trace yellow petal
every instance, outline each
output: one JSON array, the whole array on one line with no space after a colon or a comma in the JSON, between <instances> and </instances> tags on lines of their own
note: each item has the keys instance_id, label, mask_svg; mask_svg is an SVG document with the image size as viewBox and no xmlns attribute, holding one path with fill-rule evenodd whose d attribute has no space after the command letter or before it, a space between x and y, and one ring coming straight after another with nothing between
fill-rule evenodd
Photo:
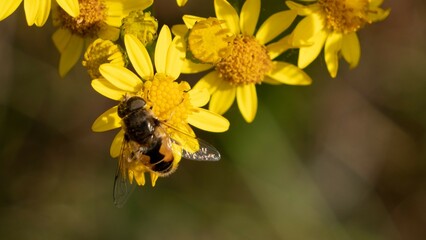
<instances>
[{"instance_id":1,"label":"yellow petal","mask_svg":"<svg viewBox=\"0 0 426 240\"><path fill-rule=\"evenodd\" d=\"M34 24L38 9L38 7L37 0L25 0L24 3L24 8L27 22L28 26L32 26Z\"/></svg>"},{"instance_id":2,"label":"yellow petal","mask_svg":"<svg viewBox=\"0 0 426 240\"><path fill-rule=\"evenodd\" d=\"M120 27L122 22L122 19L126 16L131 12L133 11L144 10L153 4L153 0L119 0L121 1L113 0L106 0L104 5L108 6L107 11L107 17L105 21L107 24L116 27Z\"/></svg>"},{"instance_id":3,"label":"yellow petal","mask_svg":"<svg viewBox=\"0 0 426 240\"><path fill-rule=\"evenodd\" d=\"M96 119L92 125L92 131L97 132L102 132L111 130L117 128L121 127L121 118L118 116L117 111L118 106L114 106L103 113Z\"/></svg>"},{"instance_id":4,"label":"yellow petal","mask_svg":"<svg viewBox=\"0 0 426 240\"><path fill-rule=\"evenodd\" d=\"M122 145L124 138L124 133L125 133L123 129L121 129L116 135L114 138L110 147L110 153L111 157L116 158L120 156L120 152L121 152Z\"/></svg>"},{"instance_id":5,"label":"yellow petal","mask_svg":"<svg viewBox=\"0 0 426 240\"><path fill-rule=\"evenodd\" d=\"M150 175L152 187L155 187L156 183L157 180L159 176L158 174L154 172L150 172Z\"/></svg>"},{"instance_id":6,"label":"yellow petal","mask_svg":"<svg viewBox=\"0 0 426 240\"><path fill-rule=\"evenodd\" d=\"M305 72L296 66L293 65L288 63L276 61L273 62L274 66L273 70L267 76L277 81L285 84L294 85L307 85L311 84L312 80Z\"/></svg>"},{"instance_id":7,"label":"yellow petal","mask_svg":"<svg viewBox=\"0 0 426 240\"><path fill-rule=\"evenodd\" d=\"M156 72L159 73L165 73L167 56L168 50L170 45L172 41L171 34L170 30L167 25L164 25L161 30L156 44L155 51L155 57L154 57Z\"/></svg>"},{"instance_id":8,"label":"yellow petal","mask_svg":"<svg viewBox=\"0 0 426 240\"><path fill-rule=\"evenodd\" d=\"M152 0L136 0L138 1L132 0L118 0L120 1L114 0L117 2L122 2L123 9L123 13L126 17L130 12L140 10L144 10L151 6L152 5L154 1Z\"/></svg>"},{"instance_id":9,"label":"yellow petal","mask_svg":"<svg viewBox=\"0 0 426 240\"><path fill-rule=\"evenodd\" d=\"M197 73L208 70L209 69L213 67L213 65L211 64L207 64L195 63L188 59L184 59L182 66L181 72L184 73Z\"/></svg>"},{"instance_id":10,"label":"yellow petal","mask_svg":"<svg viewBox=\"0 0 426 240\"><path fill-rule=\"evenodd\" d=\"M192 89L188 92L190 99L191 105L195 107L201 107L207 104L210 98L210 95L207 89Z\"/></svg>"},{"instance_id":11,"label":"yellow petal","mask_svg":"<svg viewBox=\"0 0 426 240\"><path fill-rule=\"evenodd\" d=\"M215 10L216 15L219 20L223 20L225 21L228 28L234 34L239 34L240 32L239 21L239 17L236 11L233 7L234 6L230 5L228 1L224 0L214 0L214 4Z\"/></svg>"},{"instance_id":12,"label":"yellow petal","mask_svg":"<svg viewBox=\"0 0 426 240\"><path fill-rule=\"evenodd\" d=\"M372 8L379 7L383 2L383 0L372 0L368 1L370 2L369 4L370 8Z\"/></svg>"},{"instance_id":13,"label":"yellow petal","mask_svg":"<svg viewBox=\"0 0 426 240\"><path fill-rule=\"evenodd\" d=\"M188 116L188 123L198 128L206 131L215 132L224 132L228 130L230 124L228 120L220 115L207 110L206 109L198 108L198 109Z\"/></svg>"},{"instance_id":14,"label":"yellow petal","mask_svg":"<svg viewBox=\"0 0 426 240\"><path fill-rule=\"evenodd\" d=\"M325 60L327 67L328 70L330 74L333 78L336 77L338 68L338 63L339 59L338 52L341 50L342 46L342 34L338 33L332 32L328 37L325 43L324 54Z\"/></svg>"},{"instance_id":15,"label":"yellow petal","mask_svg":"<svg viewBox=\"0 0 426 240\"><path fill-rule=\"evenodd\" d=\"M11 15L18 7L21 4L22 0L4 0L0 1L0 21L1 21Z\"/></svg>"},{"instance_id":16,"label":"yellow petal","mask_svg":"<svg viewBox=\"0 0 426 240\"><path fill-rule=\"evenodd\" d=\"M261 81L264 83L270 84L273 85L279 85L283 83L281 82L280 82L268 76L265 76L263 80Z\"/></svg>"},{"instance_id":17,"label":"yellow petal","mask_svg":"<svg viewBox=\"0 0 426 240\"><path fill-rule=\"evenodd\" d=\"M171 146L176 147L176 150L180 150L180 153L182 149L181 149L177 148L177 145L179 145L184 148L183 149L188 150L192 152L199 150L199 146L198 142L195 137L195 134L191 127L185 122L186 123L183 123L178 126L175 125L174 128L180 131L172 130L167 132L169 133L171 138L179 144L171 144L173 145ZM194 111L197 109L191 109Z\"/></svg>"},{"instance_id":18,"label":"yellow petal","mask_svg":"<svg viewBox=\"0 0 426 240\"><path fill-rule=\"evenodd\" d=\"M315 37L311 39L314 43L310 46L306 47L300 47L298 61L298 67L302 69L306 67L315 60L321 51L324 45L325 41L327 37L327 33L324 31L320 31Z\"/></svg>"},{"instance_id":19,"label":"yellow petal","mask_svg":"<svg viewBox=\"0 0 426 240\"><path fill-rule=\"evenodd\" d=\"M61 8L71 16L73 17L77 17L80 13L79 4L78 0L56 0L56 1Z\"/></svg>"},{"instance_id":20,"label":"yellow petal","mask_svg":"<svg viewBox=\"0 0 426 240\"><path fill-rule=\"evenodd\" d=\"M51 10L51 0L39 0L39 7L36 18L35 19L35 25L40 27L44 25L46 22L48 18L49 14Z\"/></svg>"},{"instance_id":21,"label":"yellow petal","mask_svg":"<svg viewBox=\"0 0 426 240\"><path fill-rule=\"evenodd\" d=\"M180 75L184 59L185 59L186 51L184 47L184 43L181 37L175 37L170 45L167 54L166 63L165 74L169 76L176 80L179 76Z\"/></svg>"},{"instance_id":22,"label":"yellow petal","mask_svg":"<svg viewBox=\"0 0 426 240\"><path fill-rule=\"evenodd\" d=\"M25 0L24 2L24 6L26 18L28 26L33 26L31 25L36 24L38 26L43 26L45 23L47 19L50 12L51 4L51 0Z\"/></svg>"},{"instance_id":23,"label":"yellow petal","mask_svg":"<svg viewBox=\"0 0 426 240\"><path fill-rule=\"evenodd\" d=\"M254 35L254 33L257 23L259 17L261 2L260 0L246 0L242 8L240 15L240 24L241 32L244 34L250 35Z\"/></svg>"},{"instance_id":24,"label":"yellow petal","mask_svg":"<svg viewBox=\"0 0 426 240\"><path fill-rule=\"evenodd\" d=\"M250 123L254 120L257 110L257 95L256 91L255 84L246 84L237 87L236 94L238 106L241 113L246 122Z\"/></svg>"},{"instance_id":25,"label":"yellow petal","mask_svg":"<svg viewBox=\"0 0 426 240\"><path fill-rule=\"evenodd\" d=\"M172 150L175 161L174 159L174 162L173 166L175 169L181 160L182 158L182 146L181 146L177 144L172 143Z\"/></svg>"},{"instance_id":26,"label":"yellow petal","mask_svg":"<svg viewBox=\"0 0 426 240\"><path fill-rule=\"evenodd\" d=\"M177 5L180 7L184 6L187 2L189 0L177 0Z\"/></svg>"},{"instance_id":27,"label":"yellow petal","mask_svg":"<svg viewBox=\"0 0 426 240\"><path fill-rule=\"evenodd\" d=\"M305 16L311 14L315 11L319 9L319 5L317 4L305 5L299 4L295 2L291 1L286 1L285 4L292 10L296 10L298 15L303 16Z\"/></svg>"},{"instance_id":28,"label":"yellow petal","mask_svg":"<svg viewBox=\"0 0 426 240\"><path fill-rule=\"evenodd\" d=\"M64 50L61 54L59 66L59 73L61 77L64 77L78 61L80 58L83 51L84 43L84 39L79 36L75 35L71 35L71 37L67 45Z\"/></svg>"},{"instance_id":29,"label":"yellow petal","mask_svg":"<svg viewBox=\"0 0 426 240\"><path fill-rule=\"evenodd\" d=\"M98 37L102 39L107 40L115 41L119 38L120 34L120 29L116 27L105 24L104 23L102 27L100 30L97 34Z\"/></svg>"},{"instance_id":30,"label":"yellow petal","mask_svg":"<svg viewBox=\"0 0 426 240\"><path fill-rule=\"evenodd\" d=\"M349 63L351 69L358 65L360 59L361 51L359 40L356 33L352 33L343 35L342 42L342 55L347 62Z\"/></svg>"},{"instance_id":31,"label":"yellow petal","mask_svg":"<svg viewBox=\"0 0 426 240\"><path fill-rule=\"evenodd\" d=\"M121 66L118 66L114 64L102 64L99 69L100 72L104 78L117 88L127 92L136 92L140 90L142 82L135 74L126 68Z\"/></svg>"},{"instance_id":32,"label":"yellow petal","mask_svg":"<svg viewBox=\"0 0 426 240\"><path fill-rule=\"evenodd\" d=\"M169 131L170 135L170 137L178 144L172 144L172 149L175 157L181 158L182 150L183 149L189 152L193 153L197 151L198 151L200 146L198 141L195 137L195 133L194 132L189 124L185 122L185 123L179 125L176 129L180 130L178 131ZM193 109L191 110L195 111L198 109Z\"/></svg>"},{"instance_id":33,"label":"yellow petal","mask_svg":"<svg viewBox=\"0 0 426 240\"><path fill-rule=\"evenodd\" d=\"M124 57L122 52L120 51L121 52L116 52L109 56L107 60L116 65L126 66L124 65L126 65Z\"/></svg>"},{"instance_id":34,"label":"yellow petal","mask_svg":"<svg viewBox=\"0 0 426 240\"><path fill-rule=\"evenodd\" d=\"M104 96L114 100L120 100L126 93L127 92L120 89L119 89L110 83L110 82L103 78L98 78L100 79L95 79L91 81L91 86L99 93Z\"/></svg>"},{"instance_id":35,"label":"yellow petal","mask_svg":"<svg viewBox=\"0 0 426 240\"><path fill-rule=\"evenodd\" d=\"M390 13L390 9L386 9L386 10L379 8L372 8L374 9L370 9L370 10L367 17L370 22L374 22L381 21L388 17L388 16Z\"/></svg>"},{"instance_id":36,"label":"yellow petal","mask_svg":"<svg viewBox=\"0 0 426 240\"><path fill-rule=\"evenodd\" d=\"M271 43L266 46L268 53L271 59L274 59L284 52L291 48L293 48L292 41L292 36L290 35L288 35L276 42Z\"/></svg>"},{"instance_id":37,"label":"yellow petal","mask_svg":"<svg viewBox=\"0 0 426 240\"><path fill-rule=\"evenodd\" d=\"M183 21L188 29L192 29L196 22L201 20L205 20L207 18L204 18L192 15L184 15L182 19L183 19Z\"/></svg>"},{"instance_id":38,"label":"yellow petal","mask_svg":"<svg viewBox=\"0 0 426 240\"><path fill-rule=\"evenodd\" d=\"M146 185L145 184L145 172L144 170L140 171L133 171L129 170L129 180L131 183L134 178L135 180L137 185L142 186ZM132 174L133 178L130 177L130 171Z\"/></svg>"},{"instance_id":39,"label":"yellow petal","mask_svg":"<svg viewBox=\"0 0 426 240\"><path fill-rule=\"evenodd\" d=\"M207 74L198 81L193 88L194 89L204 89L204 88L208 90L210 94L211 94L216 91L218 85L221 80L216 71L213 71Z\"/></svg>"},{"instance_id":40,"label":"yellow petal","mask_svg":"<svg viewBox=\"0 0 426 240\"><path fill-rule=\"evenodd\" d=\"M324 21L321 15L317 14L311 14L304 18L298 23L293 32L293 45L297 46L301 46L309 44L311 44L313 40L312 40L319 32L324 31L325 26L324 25Z\"/></svg>"},{"instance_id":41,"label":"yellow petal","mask_svg":"<svg viewBox=\"0 0 426 240\"><path fill-rule=\"evenodd\" d=\"M223 114L230 108L233 103L235 99L236 93L236 87L229 84L228 82L221 80L216 90L212 95L209 106L209 110L222 115Z\"/></svg>"},{"instance_id":42,"label":"yellow petal","mask_svg":"<svg viewBox=\"0 0 426 240\"><path fill-rule=\"evenodd\" d=\"M274 14L267 19L261 26L256 34L256 38L259 42L261 44L265 44L267 43L276 37L288 28L292 23L296 17L297 16L296 11L292 10L285 10L287 11L282 11Z\"/></svg>"},{"instance_id":43,"label":"yellow petal","mask_svg":"<svg viewBox=\"0 0 426 240\"><path fill-rule=\"evenodd\" d=\"M132 35L126 34L124 38L127 54L132 64L139 76L146 80L151 80L154 76L154 72L151 59L148 52L145 47L136 36Z\"/></svg>"},{"instance_id":44,"label":"yellow petal","mask_svg":"<svg viewBox=\"0 0 426 240\"><path fill-rule=\"evenodd\" d=\"M52 40L53 40L55 46L60 53L64 52L70 40L72 35L70 31L62 28L57 29L52 36Z\"/></svg>"},{"instance_id":45,"label":"yellow petal","mask_svg":"<svg viewBox=\"0 0 426 240\"><path fill-rule=\"evenodd\" d=\"M105 18L105 23L106 23L110 26L120 27L120 26L122 23L123 16L120 12L120 14L114 15L107 15L106 20ZM107 2L107 6L112 7L108 4Z\"/></svg>"},{"instance_id":46,"label":"yellow petal","mask_svg":"<svg viewBox=\"0 0 426 240\"><path fill-rule=\"evenodd\" d=\"M132 183L133 185L133 181L135 177L134 176L134 171L130 170L129 169L127 173L128 175L128 179L131 185ZM118 157L120 154L120 153L116 156ZM112 144L111 147L112 149ZM110 150L111 152L111 149Z\"/></svg>"},{"instance_id":47,"label":"yellow petal","mask_svg":"<svg viewBox=\"0 0 426 240\"><path fill-rule=\"evenodd\" d=\"M174 35L177 35L183 38L185 37L188 31L188 29L185 24L176 24L178 25L173 25L171 30Z\"/></svg>"}]
</instances>

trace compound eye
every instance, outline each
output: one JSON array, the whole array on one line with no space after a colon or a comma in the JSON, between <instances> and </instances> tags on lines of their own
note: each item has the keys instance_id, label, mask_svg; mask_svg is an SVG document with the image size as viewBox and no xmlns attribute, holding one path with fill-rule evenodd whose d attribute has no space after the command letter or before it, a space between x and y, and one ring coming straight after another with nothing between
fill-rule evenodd
<instances>
[{"instance_id":1,"label":"compound eye","mask_svg":"<svg viewBox=\"0 0 426 240\"><path fill-rule=\"evenodd\" d=\"M123 101L118 105L118 109L117 112L120 118L122 118L126 116L131 113L140 109L143 109L146 104L146 103L142 98L138 97L135 96Z\"/></svg>"},{"instance_id":2,"label":"compound eye","mask_svg":"<svg viewBox=\"0 0 426 240\"><path fill-rule=\"evenodd\" d=\"M142 98L138 97L132 97L127 101L128 109L129 111L133 111L141 109L146 105L146 103Z\"/></svg>"}]
</instances>

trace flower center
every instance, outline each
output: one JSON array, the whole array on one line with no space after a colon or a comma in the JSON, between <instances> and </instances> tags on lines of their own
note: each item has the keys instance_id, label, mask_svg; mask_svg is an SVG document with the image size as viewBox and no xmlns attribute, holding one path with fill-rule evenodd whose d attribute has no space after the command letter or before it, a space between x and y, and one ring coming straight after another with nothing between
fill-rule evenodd
<instances>
[{"instance_id":1,"label":"flower center","mask_svg":"<svg viewBox=\"0 0 426 240\"><path fill-rule=\"evenodd\" d=\"M345 33L349 33L354 32L363 27L368 21L368 14L369 0L319 0L319 3L326 15L326 23L329 30Z\"/></svg>"},{"instance_id":2,"label":"flower center","mask_svg":"<svg viewBox=\"0 0 426 240\"><path fill-rule=\"evenodd\" d=\"M78 35L82 37L95 37L98 32L102 27L106 18L106 6L102 0L79 0L80 14L76 17L72 17L63 10L58 5L58 9L55 21L59 22L60 25L65 28L70 30L74 34Z\"/></svg>"},{"instance_id":3,"label":"flower center","mask_svg":"<svg viewBox=\"0 0 426 240\"><path fill-rule=\"evenodd\" d=\"M109 40L103 40L98 38L88 47L84 55L84 59L81 64L86 68L92 80L101 77L101 75L99 71L99 67L101 64L108 63L116 64L120 66L125 66L125 59L122 52L119 47L119 46L115 44Z\"/></svg>"},{"instance_id":4,"label":"flower center","mask_svg":"<svg viewBox=\"0 0 426 240\"><path fill-rule=\"evenodd\" d=\"M222 58L220 62L216 64L216 70L221 78L233 84L241 84L260 83L263 81L265 74L272 70L272 63L265 46L260 44L253 36L241 35L235 38L231 44L229 54L223 58Z\"/></svg>"},{"instance_id":5,"label":"flower center","mask_svg":"<svg viewBox=\"0 0 426 240\"><path fill-rule=\"evenodd\" d=\"M152 80L145 82L142 91L148 106L152 111L156 118L166 122L173 126L178 126L185 122L192 108L188 92L190 90L190 86L187 82L183 81L179 83L175 82L172 78L164 74L157 73Z\"/></svg>"},{"instance_id":6,"label":"flower center","mask_svg":"<svg viewBox=\"0 0 426 240\"><path fill-rule=\"evenodd\" d=\"M190 31L188 37L188 47L193 58L203 63L215 63L219 61L226 53L228 46L232 39L229 35L229 30L222 27L222 22L215 18L208 18L208 19L199 21L195 23L193 27Z\"/></svg>"},{"instance_id":7,"label":"flower center","mask_svg":"<svg viewBox=\"0 0 426 240\"><path fill-rule=\"evenodd\" d=\"M122 20L121 35L123 36L126 34L132 34L136 36L143 44L145 46L152 43L156 39L157 35L158 23L157 19L152 16L150 12L145 12L145 13L141 10L137 11L133 11L126 17Z\"/></svg>"}]
</instances>

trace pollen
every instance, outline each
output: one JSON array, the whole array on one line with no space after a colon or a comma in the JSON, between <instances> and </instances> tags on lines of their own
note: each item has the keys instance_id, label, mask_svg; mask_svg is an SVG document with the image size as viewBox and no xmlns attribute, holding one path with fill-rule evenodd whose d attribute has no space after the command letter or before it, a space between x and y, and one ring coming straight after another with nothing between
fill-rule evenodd
<instances>
[{"instance_id":1,"label":"pollen","mask_svg":"<svg viewBox=\"0 0 426 240\"><path fill-rule=\"evenodd\" d=\"M106 18L106 7L103 0L79 0L80 14L76 17L72 17L65 12L62 8L58 7L54 21L60 24L60 26L69 30L74 34L78 35L82 37L95 37L96 35L103 26L105 24L104 21Z\"/></svg>"},{"instance_id":2,"label":"pollen","mask_svg":"<svg viewBox=\"0 0 426 240\"><path fill-rule=\"evenodd\" d=\"M132 34L136 36L143 44L145 46L152 43L157 37L158 22L156 18L152 16L150 12L144 12L141 10L137 11L132 11L127 17L123 19L121 29L121 36L124 36L126 34Z\"/></svg>"},{"instance_id":3,"label":"pollen","mask_svg":"<svg viewBox=\"0 0 426 240\"><path fill-rule=\"evenodd\" d=\"M364 26L368 21L368 14L369 0L319 0L319 4L325 13L326 17L326 22L327 28L333 31L340 32L347 34L348 33L355 32Z\"/></svg>"},{"instance_id":4,"label":"pollen","mask_svg":"<svg viewBox=\"0 0 426 240\"><path fill-rule=\"evenodd\" d=\"M109 40L103 40L99 38L92 43L87 49L84 55L84 59L81 64L86 68L92 80L101 77L99 70L99 66L105 63L110 63L115 64L121 66L125 66L125 58L120 47Z\"/></svg>"},{"instance_id":5,"label":"pollen","mask_svg":"<svg viewBox=\"0 0 426 240\"><path fill-rule=\"evenodd\" d=\"M151 109L156 118L160 120L168 123L174 126L178 126L182 124L182 122L186 122L188 116L192 108L188 92L190 89L190 85L184 81L177 83L170 77L164 74L157 73L151 81L145 81L143 88L143 94L147 100L147 104Z\"/></svg>"},{"instance_id":6,"label":"pollen","mask_svg":"<svg viewBox=\"0 0 426 240\"><path fill-rule=\"evenodd\" d=\"M223 58L216 66L216 70L221 78L235 85L241 84L260 83L263 81L265 74L272 70L273 65L265 46L261 44L252 36L240 35L234 39L230 47L229 54Z\"/></svg>"},{"instance_id":7,"label":"pollen","mask_svg":"<svg viewBox=\"0 0 426 240\"><path fill-rule=\"evenodd\" d=\"M200 62L205 63L216 63L226 54L229 43L233 40L230 36L230 31L226 28L223 27L223 22L215 18L209 18L197 22L190 31L188 37L188 48L194 59Z\"/></svg>"}]
</instances>

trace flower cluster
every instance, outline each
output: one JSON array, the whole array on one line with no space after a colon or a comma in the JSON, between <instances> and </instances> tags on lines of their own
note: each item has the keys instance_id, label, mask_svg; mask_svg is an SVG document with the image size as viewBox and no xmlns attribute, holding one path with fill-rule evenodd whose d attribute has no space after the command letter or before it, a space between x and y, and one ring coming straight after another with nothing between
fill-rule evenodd
<instances>
[{"instance_id":1,"label":"flower cluster","mask_svg":"<svg viewBox=\"0 0 426 240\"><path fill-rule=\"evenodd\" d=\"M342 56L352 69L360 62L361 50L357 32L371 23L384 20L391 11L381 8L382 0L306 0L277 2L277 9L283 9L264 17L260 0L233 1L229 0L215 0L213 5L215 16L182 15L182 24L160 26L151 9L155 0L42 0L23 0L26 19L29 26L43 27L50 15L56 30L51 38L59 53L59 75L63 77L83 58L82 64L87 70L94 90L106 97L117 101L116 105L99 116L93 124L92 131L99 132L120 128L112 143L109 154L120 159L121 176L140 185L145 185L145 173L150 174L153 186L159 177L168 175L176 169L181 158L214 159L215 150L199 140L194 145L195 134L191 126L210 132L225 132L231 124L223 116L235 102L244 120L248 123L254 122L258 106L257 90L262 84L307 86L312 83L311 77L303 70L323 53L326 67L331 77L337 77L339 61ZM0 4L0 21L11 15L19 6L22 0L2 0ZM193 86L181 79L181 74L191 74L206 72ZM286 51L298 51L298 59L293 64L291 59L286 59ZM177 5L181 7L186 5L188 0L177 0ZM172 149L172 155L167 155L166 149ZM208 109L201 108L208 103ZM135 123L129 119L139 119Z\"/></svg>"}]
</instances>

